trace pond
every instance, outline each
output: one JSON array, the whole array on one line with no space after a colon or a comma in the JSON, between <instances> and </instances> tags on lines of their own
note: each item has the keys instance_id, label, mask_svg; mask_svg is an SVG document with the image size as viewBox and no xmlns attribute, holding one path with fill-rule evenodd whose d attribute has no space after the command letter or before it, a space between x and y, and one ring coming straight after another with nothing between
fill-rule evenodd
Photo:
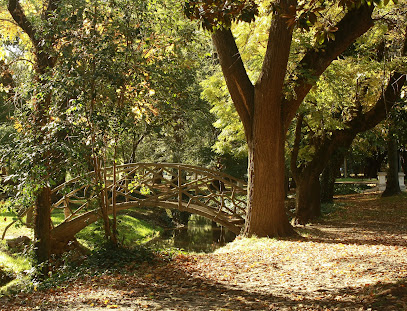
<instances>
[{"instance_id":1,"label":"pond","mask_svg":"<svg viewBox=\"0 0 407 311\"><path fill-rule=\"evenodd\" d=\"M212 252L218 248L234 240L236 236L234 233L206 218L198 215L191 215L187 226L180 228L166 230L157 238L149 242L147 245L156 248L174 248L181 249L188 252L206 252L204 253Z\"/></svg>"}]
</instances>

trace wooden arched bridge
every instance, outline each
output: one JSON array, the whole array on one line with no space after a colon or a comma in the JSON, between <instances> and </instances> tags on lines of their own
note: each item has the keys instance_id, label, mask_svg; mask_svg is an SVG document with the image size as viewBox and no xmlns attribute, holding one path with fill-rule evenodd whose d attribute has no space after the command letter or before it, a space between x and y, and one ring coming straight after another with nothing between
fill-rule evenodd
<instances>
[{"instance_id":1,"label":"wooden arched bridge","mask_svg":"<svg viewBox=\"0 0 407 311\"><path fill-rule=\"evenodd\" d=\"M101 217L100 203L101 199L106 203L108 213L112 213L113 208L118 211L134 207L159 207L186 211L207 217L238 234L244 225L246 213L246 186L244 182L221 172L214 170L190 165L178 164L136 163L102 169L103 174L100 174L98 183L94 182L98 179L94 171L82 177L77 177L62 184L52 190L54 196L59 198L53 205L53 209L63 209L65 213L65 220L60 224L53 226L52 235L56 237L66 236L71 237L89 224L95 221Z\"/></svg>"}]
</instances>

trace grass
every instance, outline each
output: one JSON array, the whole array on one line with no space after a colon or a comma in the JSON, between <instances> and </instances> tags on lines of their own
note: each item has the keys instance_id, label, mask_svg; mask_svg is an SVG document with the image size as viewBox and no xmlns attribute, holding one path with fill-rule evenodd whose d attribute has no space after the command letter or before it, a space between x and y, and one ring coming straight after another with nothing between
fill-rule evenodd
<instances>
[{"instance_id":1,"label":"grass","mask_svg":"<svg viewBox=\"0 0 407 311\"><path fill-rule=\"evenodd\" d=\"M130 246L137 244L142 244L147 242L158 235L162 232L162 228L154 226L145 221L123 214L119 214L117 217L117 222L118 236L119 240L123 245ZM78 240L82 245L91 250L104 243L104 239L103 224L101 220L99 220L92 224L91 224L78 233L76 236ZM55 226L64 221L64 214L62 210L55 210L52 215L52 220Z\"/></svg>"},{"instance_id":2,"label":"grass","mask_svg":"<svg viewBox=\"0 0 407 311\"><path fill-rule=\"evenodd\" d=\"M117 218L119 240L125 245L142 244L157 236L163 229L152 225L147 222L121 213ZM102 224L101 220L88 226L77 234L77 238L86 247L92 250L97 244L102 244L104 240ZM33 230L27 227L19 221L18 221L7 230L6 239L13 238L23 235L33 238ZM15 218L11 212L5 211L0 209L0 234L2 234L7 225L11 223ZM62 210L57 210L52 213L52 220L55 226L64 221L64 214Z\"/></svg>"},{"instance_id":3,"label":"grass","mask_svg":"<svg viewBox=\"0 0 407 311\"><path fill-rule=\"evenodd\" d=\"M2 243L3 244L0 251L0 258L1 266L10 271L10 270L16 273L22 273L27 270L31 269L31 265L26 255L21 256L8 254L5 250L6 246Z\"/></svg>"},{"instance_id":4,"label":"grass","mask_svg":"<svg viewBox=\"0 0 407 311\"><path fill-rule=\"evenodd\" d=\"M162 228L155 227L145 221L137 219L127 215L118 215L117 220L118 234L119 241L124 245L129 246L146 243L147 242L162 232ZM104 240L102 223L101 219L83 229L82 231L77 234L78 241L84 246L92 250L98 245L103 244Z\"/></svg>"},{"instance_id":5,"label":"grass","mask_svg":"<svg viewBox=\"0 0 407 311\"><path fill-rule=\"evenodd\" d=\"M29 237L32 238L33 236L33 230L25 226L21 221L17 221L15 224L8 228L5 238L13 238L24 235ZM0 206L0 239L2 235L7 225L8 225L16 219L15 215L13 213L6 211L2 210Z\"/></svg>"},{"instance_id":6,"label":"grass","mask_svg":"<svg viewBox=\"0 0 407 311\"><path fill-rule=\"evenodd\" d=\"M30 288L30 278L27 273L32 270L32 266L27 254L23 252L24 253L11 254L8 250L5 241L0 241L0 270L9 275L12 280L3 286L0 286L0 297L7 294L11 294L25 288Z\"/></svg>"}]
</instances>

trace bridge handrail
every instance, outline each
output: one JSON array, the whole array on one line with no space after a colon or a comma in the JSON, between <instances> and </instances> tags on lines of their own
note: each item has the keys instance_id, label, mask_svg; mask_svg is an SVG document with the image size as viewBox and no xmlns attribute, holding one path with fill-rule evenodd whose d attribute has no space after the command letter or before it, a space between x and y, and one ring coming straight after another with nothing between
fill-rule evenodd
<instances>
[{"instance_id":1,"label":"bridge handrail","mask_svg":"<svg viewBox=\"0 0 407 311\"><path fill-rule=\"evenodd\" d=\"M132 163L117 165L116 168L117 171L123 168L135 167L140 166L153 166L163 168L175 168L179 169L185 168L196 173L203 172L211 174L215 179L219 179L220 176L224 177L224 181L234 181L235 183L243 188L246 186L246 182L243 180L234 177L223 172L208 168L191 165L178 163L163 163L141 162L136 163ZM54 188L53 188L51 192L54 193L63 188L67 185L86 178L88 176L94 175L96 171L86 172L83 176L79 176L69 180ZM104 170L109 171L109 170L113 171L113 166L104 168Z\"/></svg>"}]
</instances>

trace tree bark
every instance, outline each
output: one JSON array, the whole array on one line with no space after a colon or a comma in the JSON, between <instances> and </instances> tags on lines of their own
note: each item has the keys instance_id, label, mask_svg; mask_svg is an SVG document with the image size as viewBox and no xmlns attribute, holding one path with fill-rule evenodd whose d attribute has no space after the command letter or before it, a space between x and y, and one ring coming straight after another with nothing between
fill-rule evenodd
<instances>
[{"instance_id":1,"label":"tree bark","mask_svg":"<svg viewBox=\"0 0 407 311\"><path fill-rule=\"evenodd\" d=\"M343 163L345 156L345 152L348 151L343 149L338 151L333 155L324 169L321 176L321 203L332 203L334 195L335 183L340 168Z\"/></svg>"},{"instance_id":2,"label":"tree bark","mask_svg":"<svg viewBox=\"0 0 407 311\"><path fill-rule=\"evenodd\" d=\"M392 129L393 125L390 125L387 141L388 155L388 161L389 167L387 173L387 177L386 188L382 195L384 197L393 196L402 192L400 188L398 179L399 165L399 159L397 139L393 134L393 130Z\"/></svg>"},{"instance_id":3,"label":"tree bark","mask_svg":"<svg viewBox=\"0 0 407 311\"><path fill-rule=\"evenodd\" d=\"M51 191L49 187L43 187L37 195L35 205L35 223L34 230L35 244L34 242L35 250L35 255L40 271L40 277L46 277L48 273L48 261L50 257L51 249L51 234L50 236L51 228Z\"/></svg>"},{"instance_id":4,"label":"tree bark","mask_svg":"<svg viewBox=\"0 0 407 311\"><path fill-rule=\"evenodd\" d=\"M304 225L311 219L318 218L321 214L320 186L319 174L314 174L303 176L297 181L296 196L296 215L294 221L295 224L299 224Z\"/></svg>"},{"instance_id":5,"label":"tree bark","mask_svg":"<svg viewBox=\"0 0 407 311\"><path fill-rule=\"evenodd\" d=\"M300 132L296 134L296 141L294 144L291 167L297 186L305 176L309 176L311 172L320 174L326 166L331 156L339 148L347 151L357 134L370 129L374 127L386 117L386 112L394 106L400 96L402 88L406 81L406 76L398 72L394 72L389 79L388 85L374 106L370 110L365 113L361 113L347 123L344 129L333 131L329 137L320 136L318 140L313 143L317 146L315 154L312 160L298 168L296 166L297 157L299 140L298 136ZM311 219L305 219L303 215L313 215L312 211L308 212L297 210L302 222L307 222ZM308 208L311 210L316 206L311 204ZM303 203L299 208L307 208ZM302 196L308 195L304 193ZM297 132L299 131L297 126Z\"/></svg>"},{"instance_id":6,"label":"tree bark","mask_svg":"<svg viewBox=\"0 0 407 311\"><path fill-rule=\"evenodd\" d=\"M326 168L323 171L321 177L321 203L333 203L333 199L335 190L335 186L336 174L337 173L336 168L335 168L328 164Z\"/></svg>"},{"instance_id":7,"label":"tree bark","mask_svg":"<svg viewBox=\"0 0 407 311\"><path fill-rule=\"evenodd\" d=\"M333 153L339 149L348 150L357 134L370 129L374 127L386 117L386 111L392 108L400 96L402 88L406 80L406 76L395 71L389 79L388 85L383 93L374 106L370 110L363 114L361 113L347 123L344 129L333 131L329 137L319 136L318 140L314 142L316 149L313 159L299 167L296 164L299 147L300 131L297 124L296 139L293 150L291 167L297 186L301 183L304 178L311 176L311 172L316 175L322 173ZM315 204L307 206L302 204L297 206L296 217L301 219L302 223L310 221L312 219L306 219L305 216L312 215ZM315 191L299 195L303 196L309 195L315 195ZM310 211L303 211L300 209L310 209ZM298 196L298 191L304 191L300 189L296 192ZM306 189L304 186L302 189Z\"/></svg>"},{"instance_id":8,"label":"tree bark","mask_svg":"<svg viewBox=\"0 0 407 311\"><path fill-rule=\"evenodd\" d=\"M313 165L303 165L297 166L297 162L300 146L301 136L301 132L303 121L303 115L298 115L293 148L291 159L291 169L296 185L296 209L295 216L293 220L293 224L300 224L304 225L314 218L320 216L321 212L320 203L320 184L319 177L323 167L323 162L327 161L326 154L323 152L318 153L319 156L314 156Z\"/></svg>"},{"instance_id":9,"label":"tree bark","mask_svg":"<svg viewBox=\"0 0 407 311\"><path fill-rule=\"evenodd\" d=\"M347 151L357 134L369 130L386 118L387 114L397 102L400 98L402 89L406 82L406 75L398 71L394 71L390 76L385 90L383 91L373 107L363 114L362 110L358 111L355 117L346 123L344 128L332 132L327 136L319 136L314 139L313 143L316 150L312 160L297 168L297 160L301 131L302 116L300 116L297 125L294 145L291 162L291 167L296 183L300 183L304 176L310 176L311 172L316 175L322 172L332 155L339 150ZM315 204L312 204L308 207L302 204L297 207L298 217L301 217L301 222L307 222L306 215L312 215ZM406 31L403 44L401 48L401 54L406 56L407 52L407 31ZM309 208L310 212L301 211L302 208ZM309 195L316 195L311 191ZM301 194L302 197L308 194ZM360 105L356 103L356 106Z\"/></svg>"}]
</instances>

